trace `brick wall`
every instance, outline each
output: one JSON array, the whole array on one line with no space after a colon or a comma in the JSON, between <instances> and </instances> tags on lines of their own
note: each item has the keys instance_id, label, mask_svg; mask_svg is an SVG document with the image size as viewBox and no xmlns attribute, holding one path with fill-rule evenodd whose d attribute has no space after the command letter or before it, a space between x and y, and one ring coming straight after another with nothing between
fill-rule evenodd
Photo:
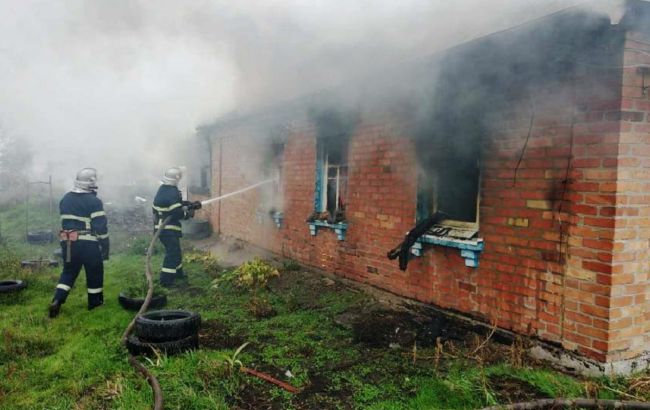
<instances>
[{"instance_id":1,"label":"brick wall","mask_svg":"<svg viewBox=\"0 0 650 410\"><path fill-rule=\"evenodd\" d=\"M639 70L639 66L650 67L650 34L628 33L626 38L623 65L622 99L619 111L609 114L612 118L620 121L620 140L616 157L612 162L616 164L618 173L615 190L614 229L611 273L601 280L612 289L609 300L600 297L597 301L608 310L609 320L607 345L611 360L627 359L647 350L649 339L649 303L647 299L650 250L650 100L648 89L644 93L643 86L650 83L650 71L644 76Z\"/></svg>"},{"instance_id":2,"label":"brick wall","mask_svg":"<svg viewBox=\"0 0 650 410\"><path fill-rule=\"evenodd\" d=\"M639 355L648 341L647 287L650 226L650 149L650 102L641 91L642 77L635 68L620 69L620 65L650 64L650 39L628 33L624 54L614 51L601 69L578 67L572 76L539 82L490 117L489 131L482 139L480 214L480 236L486 240L478 269L466 267L456 248L428 247L422 257L413 259L405 273L385 255L415 223L418 168L410 121L395 114L365 117L354 130L349 147L348 229L345 241L338 241L334 231L322 228L312 237L305 219L313 212L316 159L316 128L299 115L288 126L283 165L284 223L280 230L267 215L260 224L256 212L261 197L255 190L207 209L214 228L223 234L237 237L310 265L408 297L458 311L514 331L547 340L601 362L621 360ZM247 123L220 129L213 144L213 195L230 192L260 180L260 127Z\"/></svg>"}]
</instances>

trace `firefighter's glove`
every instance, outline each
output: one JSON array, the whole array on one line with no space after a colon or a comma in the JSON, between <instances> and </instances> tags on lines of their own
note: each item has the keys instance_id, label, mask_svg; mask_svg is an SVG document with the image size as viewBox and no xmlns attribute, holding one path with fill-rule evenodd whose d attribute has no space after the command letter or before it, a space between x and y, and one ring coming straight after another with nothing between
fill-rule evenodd
<instances>
[{"instance_id":1,"label":"firefighter's glove","mask_svg":"<svg viewBox=\"0 0 650 410\"><path fill-rule=\"evenodd\" d=\"M106 238L100 240L100 247L102 256L102 260L106 261L109 260L110 246L110 242L108 238Z\"/></svg>"},{"instance_id":2,"label":"firefighter's glove","mask_svg":"<svg viewBox=\"0 0 650 410\"><path fill-rule=\"evenodd\" d=\"M101 251L102 253L102 257L103 261L105 261L109 260L109 251L108 247L102 247Z\"/></svg>"},{"instance_id":3,"label":"firefighter's glove","mask_svg":"<svg viewBox=\"0 0 650 410\"><path fill-rule=\"evenodd\" d=\"M184 219L189 219L194 217L195 215L195 211L201 208L202 206L201 202L199 201L195 201L193 202L186 202L184 205L185 216Z\"/></svg>"},{"instance_id":4,"label":"firefighter's glove","mask_svg":"<svg viewBox=\"0 0 650 410\"><path fill-rule=\"evenodd\" d=\"M194 214L195 212L193 208L191 208L191 204L189 202L187 205L183 206L183 219L186 220L194 217Z\"/></svg>"}]
</instances>

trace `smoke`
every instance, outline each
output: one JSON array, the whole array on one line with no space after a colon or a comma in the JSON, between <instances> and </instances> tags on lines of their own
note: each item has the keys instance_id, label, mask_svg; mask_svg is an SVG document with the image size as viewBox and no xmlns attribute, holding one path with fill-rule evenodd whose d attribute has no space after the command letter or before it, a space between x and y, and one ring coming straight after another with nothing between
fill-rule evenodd
<instances>
[{"instance_id":1,"label":"smoke","mask_svg":"<svg viewBox=\"0 0 650 410\"><path fill-rule=\"evenodd\" d=\"M11 134L27 140L34 151L34 175L53 174L56 180L68 183L76 170L87 165L97 167L105 184L143 183L154 184L159 173L167 166L191 161L195 127L226 113L274 101L285 100L362 76L381 67L393 66L575 4L576 0L511 0L405 1L365 0L355 2L279 0L271 1L141 1L123 0L47 2L32 0L0 0L0 121Z\"/></svg>"}]
</instances>

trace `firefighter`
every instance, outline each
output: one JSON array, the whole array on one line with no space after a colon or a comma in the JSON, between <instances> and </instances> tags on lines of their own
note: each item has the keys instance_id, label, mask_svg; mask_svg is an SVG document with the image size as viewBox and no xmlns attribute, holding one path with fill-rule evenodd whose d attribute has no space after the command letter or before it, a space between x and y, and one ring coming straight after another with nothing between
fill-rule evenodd
<instances>
[{"instance_id":1,"label":"firefighter","mask_svg":"<svg viewBox=\"0 0 650 410\"><path fill-rule=\"evenodd\" d=\"M97 196L97 171L92 168L85 168L77 173L73 189L65 195L60 202L61 225L60 238L64 263L63 270L55 290L54 297L49 307L49 315L52 319L58 315L69 294L82 267L85 271L87 283L88 303L88 309L91 310L103 304L103 285L104 267L103 262L109 258L109 240L106 215L104 211L102 202Z\"/></svg>"},{"instance_id":2,"label":"firefighter","mask_svg":"<svg viewBox=\"0 0 650 410\"><path fill-rule=\"evenodd\" d=\"M165 219L171 217L160 233L160 239L165 249L165 255L160 275L160 284L165 287L171 287L175 281L186 281L187 277L183 271L180 238L182 237L181 220L194 217L194 211L201 208L201 202L193 202L183 201L181 192L178 188L178 184L182 177L182 170L177 167L172 167L165 172L153 203L154 225L154 231L158 230Z\"/></svg>"}]
</instances>

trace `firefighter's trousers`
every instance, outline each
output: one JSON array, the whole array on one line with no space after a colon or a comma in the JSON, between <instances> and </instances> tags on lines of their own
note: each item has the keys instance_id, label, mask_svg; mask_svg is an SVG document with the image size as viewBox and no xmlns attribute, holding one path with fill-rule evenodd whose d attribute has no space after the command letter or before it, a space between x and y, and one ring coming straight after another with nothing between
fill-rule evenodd
<instances>
[{"instance_id":1,"label":"firefighter's trousers","mask_svg":"<svg viewBox=\"0 0 650 410\"><path fill-rule=\"evenodd\" d=\"M182 254L179 236L165 235L161 235L160 239L165 249L165 255L160 275L160 282L162 286L171 286L174 282L174 280L184 278L182 263Z\"/></svg>"},{"instance_id":2,"label":"firefighter's trousers","mask_svg":"<svg viewBox=\"0 0 650 410\"><path fill-rule=\"evenodd\" d=\"M62 254L64 258L64 264L62 272L54 294L54 300L58 300L62 305L66 300L83 266L86 276L88 299L88 307L92 308L103 304L103 286L104 268L101 250L98 241L78 240L71 243L71 257L69 262L65 260L67 253L67 242L61 242Z\"/></svg>"}]
</instances>

